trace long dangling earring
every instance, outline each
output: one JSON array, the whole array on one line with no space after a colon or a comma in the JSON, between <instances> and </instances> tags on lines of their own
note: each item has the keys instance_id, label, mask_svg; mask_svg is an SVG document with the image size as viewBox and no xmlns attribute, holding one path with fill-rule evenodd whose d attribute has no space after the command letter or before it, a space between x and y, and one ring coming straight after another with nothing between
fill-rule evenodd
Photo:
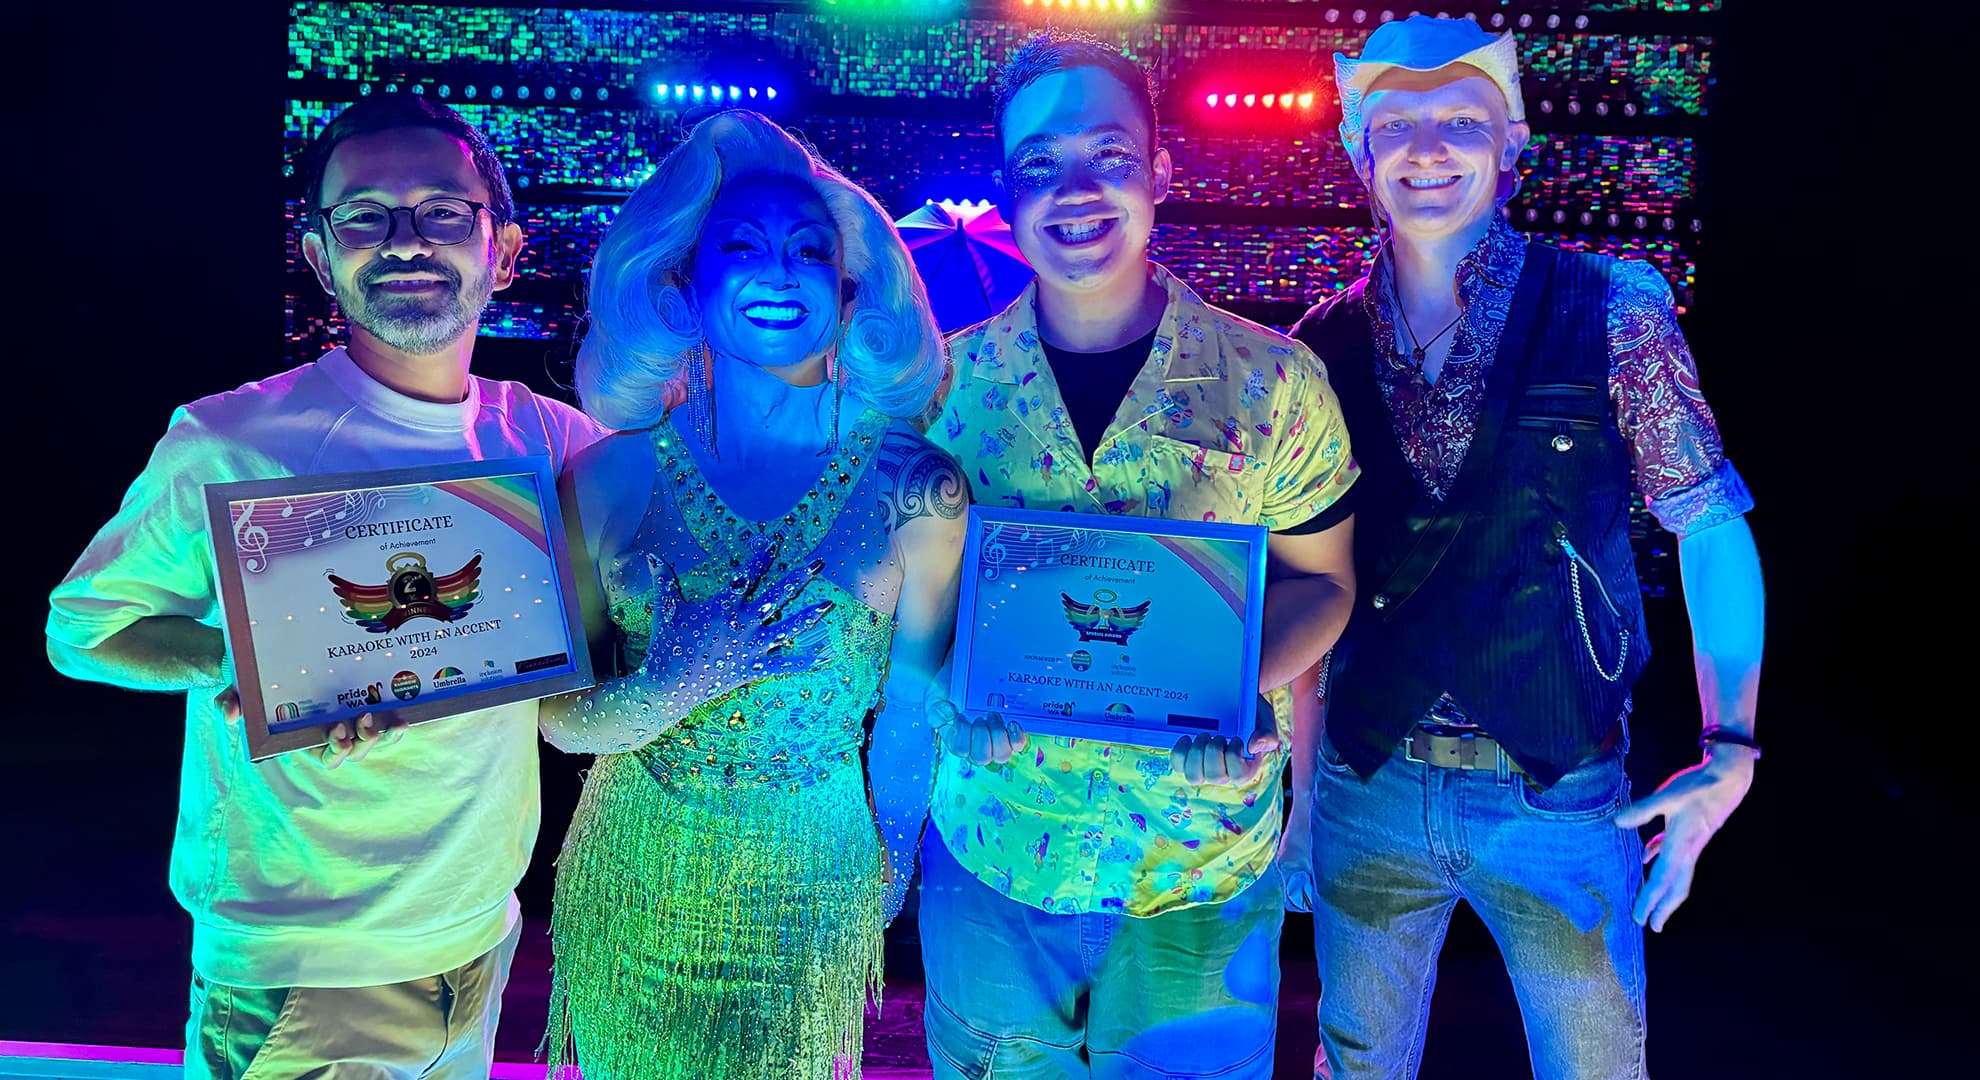
<instances>
[{"instance_id":1,"label":"long dangling earring","mask_svg":"<svg viewBox=\"0 0 1980 1080\"><path fill-rule=\"evenodd\" d=\"M845 365L838 359L838 349L836 346L826 357L826 377L832 384L832 396L831 425L825 449L826 454L834 453L839 449L842 402L846 379Z\"/></svg>"},{"instance_id":2,"label":"long dangling earring","mask_svg":"<svg viewBox=\"0 0 1980 1080\"><path fill-rule=\"evenodd\" d=\"M719 459L716 440L716 411L712 387L712 353L704 341L697 343L689 349L684 362L687 372L687 401L689 428L711 458Z\"/></svg>"}]
</instances>

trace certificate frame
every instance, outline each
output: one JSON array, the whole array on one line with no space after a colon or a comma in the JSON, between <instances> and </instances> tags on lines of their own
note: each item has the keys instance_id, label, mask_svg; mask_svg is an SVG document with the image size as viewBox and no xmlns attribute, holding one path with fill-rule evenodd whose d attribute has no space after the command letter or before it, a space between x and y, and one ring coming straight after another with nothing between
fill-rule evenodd
<instances>
[{"instance_id":1,"label":"certificate frame","mask_svg":"<svg viewBox=\"0 0 1980 1080\"><path fill-rule=\"evenodd\" d=\"M325 744L328 725L369 712L402 724L417 724L595 685L554 470L548 456L534 456L207 484L204 493L228 657L232 657L250 761ZM528 548L519 580L531 597L532 618L522 643L534 654L466 673L443 658L426 694L415 659L430 659L470 635L500 631L503 619L483 610L469 623L466 613L520 587L481 583L484 543L453 535L453 513L431 534L394 532L413 523L444 520L433 516L366 522L367 511L398 499L431 504L437 498L463 517L465 533L479 533L511 552ZM323 562L351 532L387 542L348 547L350 570L327 566L323 592L300 601L307 621L327 629L334 611L349 642L326 647L325 654L386 660L361 673L346 671L341 683L364 682L361 689L318 698L301 692L314 685L335 686L334 659L313 677L306 667L287 691L263 679L273 671L263 654L280 635L266 631L257 647L257 611L272 620L276 605L296 606L297 559ZM471 561L453 574L432 575L419 548L439 544L434 553L474 545ZM291 588L277 594L269 570L278 556L293 561L283 572ZM311 506L299 528L290 514ZM518 566L505 560L502 579Z\"/></svg>"},{"instance_id":2,"label":"certificate frame","mask_svg":"<svg viewBox=\"0 0 1980 1080\"><path fill-rule=\"evenodd\" d=\"M950 690L954 703L968 716L995 710L1035 733L1167 749L1183 736L1208 733L1245 740L1256 723L1268 530L1262 525L1182 521L971 505L967 522ZM999 584L1016 585L998 575L1049 568L1048 578L1065 582L1069 564L1156 562L1130 554L1077 558L1038 556L1025 565L985 566L1018 536L1082 545L1081 550L1115 548L1120 552L1180 548L1174 541L1194 541L1193 550L1214 556L1219 602L1243 605L1236 613L1239 641L1189 635L1191 642L1206 642L1232 669L1227 680L1211 679L1229 704L1212 715L1168 709L1148 692L1170 695L1167 687L1106 682L1099 652L1116 647L1120 661L1129 661L1128 637L1135 628L1081 630L1072 620L1095 617L1110 590L1098 591L1095 606L1078 605L1059 588L1065 619L1054 627L997 627L998 603L985 598ZM1046 661L1056 647L1068 648L1065 668L1046 662L1043 667L1064 677L1054 685L1059 701L1031 700L1029 692L1006 694L1001 689L1017 690L1004 657L1016 653L1028 661ZM1095 710L1088 683L1143 695ZM1026 641L992 643L1013 628L1024 631ZM1230 625L1229 608L1213 613L1218 625ZM1105 573L1140 580L1143 573L1109 569ZM1079 639L1057 642L1057 632L1072 629ZM1185 561L1155 552L1165 567ZM1122 577L1092 575L1103 582L1122 581ZM1136 595L1154 595L1152 583ZM1042 673L1026 678L1053 679L1053 674ZM1207 583L1211 571L1197 570Z\"/></svg>"}]
</instances>

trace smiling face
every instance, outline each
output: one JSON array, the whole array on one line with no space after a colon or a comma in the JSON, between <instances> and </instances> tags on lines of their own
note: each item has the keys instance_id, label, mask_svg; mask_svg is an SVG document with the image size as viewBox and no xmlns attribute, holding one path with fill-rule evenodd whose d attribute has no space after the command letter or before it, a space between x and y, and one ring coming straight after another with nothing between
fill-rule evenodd
<instances>
[{"instance_id":1,"label":"smiling face","mask_svg":"<svg viewBox=\"0 0 1980 1080\"><path fill-rule=\"evenodd\" d=\"M522 236L516 224L497 225L486 211L477 211L474 232L460 244L436 245L421 238L412 226L410 215L394 212L395 226L387 243L370 249L348 249L317 227L303 237L303 253L325 289L333 293L344 316L358 329L394 349L413 355L430 355L448 347L473 328L491 293L511 283ZM405 127L352 136L338 144L325 166L319 211L355 200L367 200L388 208L412 207L434 196L452 196L485 203L491 196L466 143L432 127Z\"/></svg>"},{"instance_id":2,"label":"smiling face","mask_svg":"<svg viewBox=\"0 0 1980 1080\"><path fill-rule=\"evenodd\" d=\"M1156 205L1165 199L1172 173L1168 151L1154 149L1154 132L1146 130L1145 101L1138 104L1130 89L1101 67L1079 66L1046 74L1014 94L1005 110L1002 131L1004 212L1020 251L1038 274L1042 287L1092 292L1146 277L1145 262Z\"/></svg>"},{"instance_id":3,"label":"smiling face","mask_svg":"<svg viewBox=\"0 0 1980 1080\"><path fill-rule=\"evenodd\" d=\"M1509 123L1505 97L1492 81L1467 65L1455 64L1429 73L1392 69L1374 82L1362 108L1368 126L1365 182L1399 235L1418 240L1432 240L1465 234L1484 227L1497 211L1500 174L1512 169L1529 133L1526 123Z\"/></svg>"},{"instance_id":4,"label":"smiling face","mask_svg":"<svg viewBox=\"0 0 1980 1080\"><path fill-rule=\"evenodd\" d=\"M732 178L724 182L707 216L690 265L689 290L711 349L763 367L782 368L821 356L838 338L842 314L843 257L840 236L822 199L808 181L789 175L758 174Z\"/></svg>"}]
</instances>

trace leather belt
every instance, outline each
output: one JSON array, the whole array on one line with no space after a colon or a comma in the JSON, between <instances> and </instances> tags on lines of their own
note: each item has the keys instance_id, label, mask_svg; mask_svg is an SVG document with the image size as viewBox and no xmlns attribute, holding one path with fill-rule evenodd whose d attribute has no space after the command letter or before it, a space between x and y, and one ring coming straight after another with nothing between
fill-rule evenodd
<instances>
[{"instance_id":1,"label":"leather belt","mask_svg":"<svg viewBox=\"0 0 1980 1080\"><path fill-rule=\"evenodd\" d=\"M1496 770L1501 745L1484 733L1442 734L1419 727L1411 731L1402 743L1407 760L1436 767L1466 770ZM1619 742L1625 729L1620 721L1612 727L1591 757L1606 753ZM1528 775L1508 753L1506 759L1511 773Z\"/></svg>"},{"instance_id":2,"label":"leather belt","mask_svg":"<svg viewBox=\"0 0 1980 1080\"><path fill-rule=\"evenodd\" d=\"M1406 760L1443 768L1496 770L1501 745L1483 733L1455 735L1439 734L1419 728L1411 731L1403 743ZM1507 761L1511 772L1524 775L1524 771L1508 754Z\"/></svg>"}]
</instances>

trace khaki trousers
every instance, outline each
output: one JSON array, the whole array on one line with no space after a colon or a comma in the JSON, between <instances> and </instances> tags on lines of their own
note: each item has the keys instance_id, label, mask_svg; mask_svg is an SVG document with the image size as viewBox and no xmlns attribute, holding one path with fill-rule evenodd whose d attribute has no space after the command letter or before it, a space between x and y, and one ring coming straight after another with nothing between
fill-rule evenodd
<instances>
[{"instance_id":1,"label":"khaki trousers","mask_svg":"<svg viewBox=\"0 0 1980 1080\"><path fill-rule=\"evenodd\" d=\"M485 1080L490 1075L501 997L520 935L520 921L503 942L469 963L439 975L381 986L346 988L299 987L262 989L233 988L193 975L185 1068L187 1080L468 1080Z\"/></svg>"}]
</instances>

